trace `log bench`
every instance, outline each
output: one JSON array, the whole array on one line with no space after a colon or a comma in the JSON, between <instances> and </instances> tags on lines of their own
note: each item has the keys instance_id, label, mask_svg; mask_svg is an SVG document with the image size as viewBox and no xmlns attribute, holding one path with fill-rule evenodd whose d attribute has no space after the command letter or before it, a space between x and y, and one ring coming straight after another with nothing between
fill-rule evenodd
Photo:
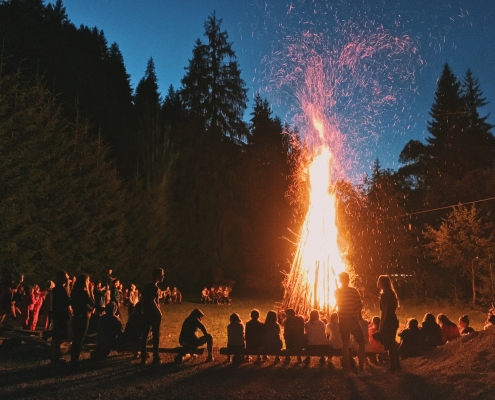
<instances>
[{"instance_id":1,"label":"log bench","mask_svg":"<svg viewBox=\"0 0 495 400\"><path fill-rule=\"evenodd\" d=\"M327 347L319 347L311 349L304 349L300 351L283 349L279 351L266 351L262 349L249 349L235 350L224 347L219 350L220 354L230 356L242 355L247 356L273 356L284 357L289 356L296 357L341 357L342 353L341 349L335 349L329 346ZM366 352L366 357L376 357L376 355L384 355L387 353L382 353ZM353 357L357 355L355 351L351 348L350 352Z\"/></svg>"}]
</instances>

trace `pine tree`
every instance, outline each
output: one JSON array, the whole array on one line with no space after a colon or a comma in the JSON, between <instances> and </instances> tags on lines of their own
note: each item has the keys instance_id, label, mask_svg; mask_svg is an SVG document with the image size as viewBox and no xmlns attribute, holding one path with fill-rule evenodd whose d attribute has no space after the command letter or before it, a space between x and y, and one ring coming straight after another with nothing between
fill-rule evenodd
<instances>
[{"instance_id":1,"label":"pine tree","mask_svg":"<svg viewBox=\"0 0 495 400\"><path fill-rule=\"evenodd\" d=\"M158 86L154 63L152 58L150 58L144 76L137 85L135 97L135 107L138 124L138 132L140 155L139 159L142 164L142 171L148 187L155 185L160 184L163 179L167 165L168 149L169 145L168 138L168 131L163 123L162 112L161 97L158 91Z\"/></svg>"},{"instance_id":2,"label":"pine tree","mask_svg":"<svg viewBox=\"0 0 495 400\"><path fill-rule=\"evenodd\" d=\"M193 50L193 55L186 70L186 74L182 80L181 96L187 110L196 118L200 120L205 130L215 137L220 138L224 136L243 139L246 134L245 125L242 119L247 100L245 84L240 75L240 69L226 31L221 31L221 19L217 19L214 12L205 23L205 36L208 42L204 44L198 39Z\"/></svg>"}]
</instances>

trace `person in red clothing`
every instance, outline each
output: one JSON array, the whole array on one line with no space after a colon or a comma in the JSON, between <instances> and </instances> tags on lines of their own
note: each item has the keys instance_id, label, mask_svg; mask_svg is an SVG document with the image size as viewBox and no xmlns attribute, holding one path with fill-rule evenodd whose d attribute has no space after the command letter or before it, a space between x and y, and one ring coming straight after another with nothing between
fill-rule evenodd
<instances>
[{"instance_id":1,"label":"person in red clothing","mask_svg":"<svg viewBox=\"0 0 495 400\"><path fill-rule=\"evenodd\" d=\"M441 313L437 317L437 323L440 325L442 337L442 340L444 344L461 336L458 328L456 324L448 319L446 315Z\"/></svg>"}]
</instances>

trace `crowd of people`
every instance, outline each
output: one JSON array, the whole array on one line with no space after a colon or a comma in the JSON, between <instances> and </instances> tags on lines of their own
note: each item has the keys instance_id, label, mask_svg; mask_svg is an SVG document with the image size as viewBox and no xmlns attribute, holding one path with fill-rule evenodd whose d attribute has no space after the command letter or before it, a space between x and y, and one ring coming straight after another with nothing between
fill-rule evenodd
<instances>
[{"instance_id":1,"label":"crowd of people","mask_svg":"<svg viewBox=\"0 0 495 400\"><path fill-rule=\"evenodd\" d=\"M449 320L445 314L439 314L436 318L430 313L425 314L421 327L416 319L408 319L403 329L398 332L399 322L396 313L398 302L392 283L388 276L383 275L379 277L377 284L381 291L380 302L381 316L375 316L369 320L365 318L360 296L356 289L349 286L349 277L346 272L339 275L341 286L335 293L338 311L331 314L326 322L318 310L312 310L308 319L296 314L294 309L287 309L282 313L268 312L264 322L260 321L260 313L256 309L251 312L251 318L245 325L237 313L232 314L227 329L228 342L227 347L234 355L233 362L240 363L252 358L241 356L245 349L250 353L258 353L257 362L267 358L261 354L279 354L285 340L285 348L293 354L302 353L303 348L310 352L320 349L322 354L329 348L341 350L344 367L349 372L352 365L351 352L357 353L359 362L357 374L368 375L363 366L369 362L374 363L388 362L388 372L400 371L400 359L417 356L464 335L468 335L474 332L467 315L460 316L458 325ZM488 312L487 320L484 329L491 329L495 324L495 309ZM320 355L320 362L325 363L325 357ZM290 362L291 357L286 355L285 362ZM307 356L304 362L309 363L311 358ZM275 356L275 362L281 361L279 356ZM398 334L400 342L395 341ZM303 362L299 354L298 361Z\"/></svg>"},{"instance_id":2,"label":"crowd of people","mask_svg":"<svg viewBox=\"0 0 495 400\"><path fill-rule=\"evenodd\" d=\"M339 275L340 288L335 291L337 310L326 318L317 310L312 310L307 318L296 314L294 309L287 309L282 312L269 311L263 322L257 309L252 310L249 321L244 325L238 313L232 313L227 329L227 347L234 356L233 362L240 363L252 358L241 355L248 348L260 361L275 353L275 362L280 362L279 353L283 346L302 362L301 354L304 348L313 354L330 347L341 351L343 366L350 373L353 362L352 352L358 356L358 374L367 375L364 367L368 362L388 362L388 372L400 371L400 359L416 356L459 337L474 332L467 315L460 316L458 326L444 314L435 315L428 313L424 316L421 327L416 319L409 319L400 333L397 315L398 299L390 278L384 274L379 277L377 285L380 290L380 315L366 320L359 292L350 285L349 275L344 272ZM71 367L79 370L79 359L83 341L89 332L96 335L96 349L90 356L94 359L103 359L113 350L131 350L145 365L148 357L147 348L149 340L153 345L153 364L160 364L159 342L162 313L160 306L163 302L182 302L182 296L177 288L160 290L164 277L164 270L159 268L152 271L152 281L145 285L140 293L132 283L128 289L123 290L121 282L109 270L104 284L100 281L91 282L89 276L84 274L72 278L64 271L57 272L54 282L48 282L45 288L25 287L23 277L14 285L9 285L2 293L0 324L10 316L21 319L23 328L32 330L39 326L46 328L52 326L51 360L54 364L62 361L61 343L69 338L69 325L72 329ZM179 337L179 344L186 348L196 348L207 344L207 361L212 361L213 339L202 322L204 312L195 308L184 321ZM230 304L228 286L202 290L203 303ZM495 309L488 312L485 330L495 326ZM121 307L128 307L128 320L124 328L119 316ZM320 355L320 362L325 363L325 357ZM285 362L290 362L290 356L286 356ZM401 343L395 342L398 334ZM303 361L309 364L310 356Z\"/></svg>"}]
</instances>

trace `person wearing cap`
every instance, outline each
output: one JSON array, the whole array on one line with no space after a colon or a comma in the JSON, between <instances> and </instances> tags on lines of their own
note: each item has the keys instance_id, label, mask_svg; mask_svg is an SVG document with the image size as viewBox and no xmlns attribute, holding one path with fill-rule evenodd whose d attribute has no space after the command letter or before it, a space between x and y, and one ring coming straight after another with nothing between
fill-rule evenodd
<instances>
[{"instance_id":1,"label":"person wearing cap","mask_svg":"<svg viewBox=\"0 0 495 400\"><path fill-rule=\"evenodd\" d=\"M205 314L200 309L194 309L184 321L182 327L179 338L180 345L184 347L191 347L196 348L206 344L208 355L206 361L208 362L213 361L212 352L213 342L213 338L207 331L205 326L201 321ZM199 329L204 335L199 337L198 338L197 333Z\"/></svg>"}]
</instances>

